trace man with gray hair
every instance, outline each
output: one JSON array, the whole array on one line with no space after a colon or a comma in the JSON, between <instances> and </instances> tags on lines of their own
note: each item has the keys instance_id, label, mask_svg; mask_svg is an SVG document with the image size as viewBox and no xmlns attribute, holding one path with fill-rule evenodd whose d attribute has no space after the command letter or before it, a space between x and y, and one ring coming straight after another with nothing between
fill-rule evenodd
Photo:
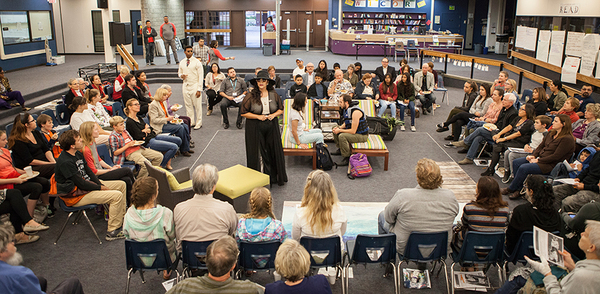
<instances>
[{"instance_id":1,"label":"man with gray hair","mask_svg":"<svg viewBox=\"0 0 600 294\"><path fill-rule=\"evenodd\" d=\"M334 75L335 79L329 84L328 91L328 95L334 101L338 101L341 105L342 103L341 95L348 94L352 96L354 91L351 83L343 78L343 73L340 69L336 70Z\"/></svg>"},{"instance_id":2,"label":"man with gray hair","mask_svg":"<svg viewBox=\"0 0 600 294\"><path fill-rule=\"evenodd\" d=\"M195 169L192 175L192 187L195 194L191 199L177 204L174 210L174 218L177 241L177 249L181 251L181 240L194 241L198 242L214 240L227 235L233 236L236 230L238 219L235 211L232 205L226 202L215 199L212 194L214 193L218 179L218 171L216 167L210 164L202 164Z\"/></svg>"},{"instance_id":3,"label":"man with gray hair","mask_svg":"<svg viewBox=\"0 0 600 294\"><path fill-rule=\"evenodd\" d=\"M264 293L264 288L248 280L234 280L231 276L231 271L233 271L237 263L239 252L235 239L230 236L223 236L209 245L206 254L206 264L208 269L208 273L201 277L188 278L179 283L168 292L168 294L185 293L244 293L251 294Z\"/></svg>"},{"instance_id":4,"label":"man with gray hair","mask_svg":"<svg viewBox=\"0 0 600 294\"><path fill-rule=\"evenodd\" d=\"M42 294L46 292L47 280L41 277L37 277L30 269L19 265L23 260L22 255L17 252L14 241L14 233L11 227L4 225L0 225L0 293L12 294L23 293L38 293ZM83 289L79 281L75 276L64 281L49 293L63 294L70 293L74 294L83 293Z\"/></svg>"}]
</instances>

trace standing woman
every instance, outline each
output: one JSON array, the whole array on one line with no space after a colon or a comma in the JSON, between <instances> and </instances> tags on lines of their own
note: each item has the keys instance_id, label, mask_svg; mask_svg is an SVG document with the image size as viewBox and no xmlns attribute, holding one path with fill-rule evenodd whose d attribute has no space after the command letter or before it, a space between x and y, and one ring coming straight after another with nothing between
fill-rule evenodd
<instances>
[{"instance_id":1,"label":"standing woman","mask_svg":"<svg viewBox=\"0 0 600 294\"><path fill-rule=\"evenodd\" d=\"M218 49L217 49L219 45L217 40L214 40L210 42L209 59L208 65L212 67L212 64L219 64L219 59L224 61L227 60L232 59L230 60L235 60L235 56L229 57L223 57Z\"/></svg>"},{"instance_id":2,"label":"standing woman","mask_svg":"<svg viewBox=\"0 0 600 294\"><path fill-rule=\"evenodd\" d=\"M221 88L221 84L225 79L225 75L220 72L219 64L215 63L210 66L210 71L205 78L206 94L208 98L207 112L207 116L211 115L213 111L213 107L217 104L222 100L222 96L218 94Z\"/></svg>"},{"instance_id":3,"label":"standing woman","mask_svg":"<svg viewBox=\"0 0 600 294\"><path fill-rule=\"evenodd\" d=\"M265 22L265 30L268 32L274 32L276 29L275 25L271 16L269 16L267 22L266 24Z\"/></svg>"},{"instance_id":4,"label":"standing woman","mask_svg":"<svg viewBox=\"0 0 600 294\"><path fill-rule=\"evenodd\" d=\"M391 117L396 117L396 101L398 96L397 91L397 87L393 83L391 79L391 74L385 74L384 80L379 86L380 99L379 100L380 104L380 108L378 116L381 117L389 105L391 112Z\"/></svg>"},{"instance_id":5,"label":"standing woman","mask_svg":"<svg viewBox=\"0 0 600 294\"><path fill-rule=\"evenodd\" d=\"M526 103L532 104L535 108L536 116L540 115L544 115L547 113L548 105L546 101L547 99L546 93L544 88L542 87L538 87L533 89L532 94L532 99L531 99Z\"/></svg>"},{"instance_id":6,"label":"standing woman","mask_svg":"<svg viewBox=\"0 0 600 294\"><path fill-rule=\"evenodd\" d=\"M36 130L36 122L29 113L21 113L15 117L12 131L8 139L8 148L12 150L13 163L16 168L23 169L27 166L32 166L33 170L40 172L39 177L50 179L54 173L55 165L55 161L52 152L44 142L43 136L40 132Z\"/></svg>"},{"instance_id":7,"label":"standing woman","mask_svg":"<svg viewBox=\"0 0 600 294\"><path fill-rule=\"evenodd\" d=\"M249 82L255 87L243 101L241 105L241 115L246 118L245 136L247 163L247 167L260 171L261 157L263 165L263 173L270 175L271 184L276 183L281 186L287 181L287 177L279 125L277 117L283 113L283 105L282 101L274 90L273 86L275 81L270 79L266 70L262 70Z\"/></svg>"}]
</instances>

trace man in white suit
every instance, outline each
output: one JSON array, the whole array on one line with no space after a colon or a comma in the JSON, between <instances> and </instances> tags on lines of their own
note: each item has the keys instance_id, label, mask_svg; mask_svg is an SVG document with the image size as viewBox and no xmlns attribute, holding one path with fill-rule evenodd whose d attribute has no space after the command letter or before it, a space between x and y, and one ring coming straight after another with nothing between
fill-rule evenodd
<instances>
[{"instance_id":1,"label":"man in white suit","mask_svg":"<svg viewBox=\"0 0 600 294\"><path fill-rule=\"evenodd\" d=\"M201 61L194 57L193 56L193 46L186 46L184 51L186 56L179 64L178 75L183 81L182 89L186 111L186 115L189 117L194 129L198 129L202 127L202 99L203 83L204 69Z\"/></svg>"}]
</instances>

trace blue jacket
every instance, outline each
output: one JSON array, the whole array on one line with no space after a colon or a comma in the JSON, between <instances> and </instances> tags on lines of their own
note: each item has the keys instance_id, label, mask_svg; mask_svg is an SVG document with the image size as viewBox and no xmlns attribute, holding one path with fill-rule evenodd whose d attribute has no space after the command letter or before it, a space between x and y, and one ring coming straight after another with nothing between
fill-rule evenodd
<instances>
[{"instance_id":1,"label":"blue jacket","mask_svg":"<svg viewBox=\"0 0 600 294\"><path fill-rule=\"evenodd\" d=\"M34 294L36 293L43 294L40 287L39 280L30 269L22 266L12 266L0 260L0 293L13 294L19 294L23 293Z\"/></svg>"},{"instance_id":2,"label":"blue jacket","mask_svg":"<svg viewBox=\"0 0 600 294\"><path fill-rule=\"evenodd\" d=\"M376 81L372 80L370 85L373 89L373 95L367 95L363 94L363 92L366 87L365 83L361 80L356 86L355 92L357 100L358 99L367 99L367 97L369 97L375 100L375 96L380 93L379 92L378 85L374 82Z\"/></svg>"}]
</instances>

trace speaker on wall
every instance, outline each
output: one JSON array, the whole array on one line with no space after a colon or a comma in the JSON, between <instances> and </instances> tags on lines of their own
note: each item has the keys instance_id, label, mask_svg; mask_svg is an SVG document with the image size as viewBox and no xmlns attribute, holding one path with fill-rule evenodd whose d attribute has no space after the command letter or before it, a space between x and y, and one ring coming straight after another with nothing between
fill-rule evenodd
<instances>
[{"instance_id":1,"label":"speaker on wall","mask_svg":"<svg viewBox=\"0 0 600 294\"><path fill-rule=\"evenodd\" d=\"M119 44L127 45L132 43L132 32L130 23L110 22L109 21L110 46L115 46Z\"/></svg>"},{"instance_id":2,"label":"speaker on wall","mask_svg":"<svg viewBox=\"0 0 600 294\"><path fill-rule=\"evenodd\" d=\"M108 8L108 0L97 0L97 7L100 8Z\"/></svg>"}]
</instances>

